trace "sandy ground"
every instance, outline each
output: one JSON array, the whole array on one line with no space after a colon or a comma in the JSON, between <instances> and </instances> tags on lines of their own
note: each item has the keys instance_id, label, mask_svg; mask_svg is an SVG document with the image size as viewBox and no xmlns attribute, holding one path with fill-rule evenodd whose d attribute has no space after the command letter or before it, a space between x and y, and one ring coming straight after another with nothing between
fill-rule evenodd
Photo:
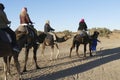
<instances>
[{"instance_id":1,"label":"sandy ground","mask_svg":"<svg viewBox=\"0 0 120 80\"><path fill-rule=\"evenodd\" d=\"M80 58L76 57L75 48L72 53L72 58L69 58L69 50L71 46L72 42L72 38L67 41L59 44L60 52L59 59L50 61L50 54L51 50L50 47L46 47L45 52L45 56L42 56L41 54L41 50L40 46L37 52L37 56L38 60L37 59L38 65L43 69L40 69L36 70L35 67L34 62L32 56L33 58L32 48L30 51L29 58L27 66L27 69L28 71L22 74L23 80L120 80L120 42L120 35L118 34L113 34L109 37L111 38L101 38L100 36L99 41L100 39L101 43L98 43L97 50L97 54L93 53L94 55L93 57L89 57L89 54L87 54L87 58L85 59L83 59L83 46L82 44L79 48L79 53L81 56ZM11 70L12 76L9 76L9 80L17 80L17 76L15 67L14 66L13 59L11 65ZM24 61L24 47L20 54L19 59L21 65L21 69L23 69ZM0 80L3 80L3 75L4 77L3 71L3 67L2 58L0 58ZM55 47L55 53L57 52ZM55 59L55 56L54 57Z\"/></svg>"}]
</instances>

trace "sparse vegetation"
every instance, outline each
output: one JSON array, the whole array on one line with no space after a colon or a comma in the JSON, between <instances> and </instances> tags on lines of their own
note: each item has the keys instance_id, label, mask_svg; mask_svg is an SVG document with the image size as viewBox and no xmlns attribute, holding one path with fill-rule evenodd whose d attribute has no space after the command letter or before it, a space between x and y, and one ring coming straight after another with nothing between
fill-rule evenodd
<instances>
[{"instance_id":1,"label":"sparse vegetation","mask_svg":"<svg viewBox=\"0 0 120 80\"><path fill-rule=\"evenodd\" d=\"M59 33L67 35L72 35L72 31L66 30L65 30L61 32L56 32Z\"/></svg>"},{"instance_id":2,"label":"sparse vegetation","mask_svg":"<svg viewBox=\"0 0 120 80\"><path fill-rule=\"evenodd\" d=\"M110 34L113 32L106 28L93 28L89 30L91 35L94 31L98 31L99 32L101 37L109 37L109 33Z\"/></svg>"},{"instance_id":3,"label":"sparse vegetation","mask_svg":"<svg viewBox=\"0 0 120 80\"><path fill-rule=\"evenodd\" d=\"M116 33L120 33L120 30L114 29L113 32Z\"/></svg>"}]
</instances>

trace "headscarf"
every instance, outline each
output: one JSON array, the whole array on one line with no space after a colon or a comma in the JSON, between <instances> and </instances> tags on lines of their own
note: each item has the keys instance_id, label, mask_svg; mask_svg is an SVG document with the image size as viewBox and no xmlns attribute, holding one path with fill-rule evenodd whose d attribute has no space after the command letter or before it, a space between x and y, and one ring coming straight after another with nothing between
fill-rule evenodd
<instances>
[{"instance_id":1,"label":"headscarf","mask_svg":"<svg viewBox=\"0 0 120 80\"><path fill-rule=\"evenodd\" d=\"M3 4L1 2L0 4L0 9L4 9L5 8Z\"/></svg>"},{"instance_id":2,"label":"headscarf","mask_svg":"<svg viewBox=\"0 0 120 80\"><path fill-rule=\"evenodd\" d=\"M80 23L81 22L85 22L84 19L81 19Z\"/></svg>"},{"instance_id":3,"label":"headscarf","mask_svg":"<svg viewBox=\"0 0 120 80\"><path fill-rule=\"evenodd\" d=\"M48 20L46 20L46 24L50 24L50 21Z\"/></svg>"}]
</instances>

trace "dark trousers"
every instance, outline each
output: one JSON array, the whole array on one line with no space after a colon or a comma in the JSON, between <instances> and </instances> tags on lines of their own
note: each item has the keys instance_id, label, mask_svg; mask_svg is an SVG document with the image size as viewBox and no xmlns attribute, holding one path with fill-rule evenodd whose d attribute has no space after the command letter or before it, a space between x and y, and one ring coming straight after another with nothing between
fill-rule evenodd
<instances>
[{"instance_id":1,"label":"dark trousers","mask_svg":"<svg viewBox=\"0 0 120 80\"><path fill-rule=\"evenodd\" d=\"M16 46L16 35L14 31L8 27L6 28L2 28L2 30L3 30L9 34L12 40L12 45L13 47Z\"/></svg>"},{"instance_id":2,"label":"dark trousers","mask_svg":"<svg viewBox=\"0 0 120 80\"><path fill-rule=\"evenodd\" d=\"M34 33L34 37L36 41L38 41L37 32L37 31L34 27L33 25L30 25L28 26L33 33Z\"/></svg>"}]
</instances>

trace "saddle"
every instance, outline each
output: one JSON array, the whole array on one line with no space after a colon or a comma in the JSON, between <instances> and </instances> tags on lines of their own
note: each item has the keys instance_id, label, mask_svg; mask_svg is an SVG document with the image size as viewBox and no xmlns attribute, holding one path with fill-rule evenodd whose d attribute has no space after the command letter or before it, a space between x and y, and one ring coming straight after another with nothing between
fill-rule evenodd
<instances>
[{"instance_id":1,"label":"saddle","mask_svg":"<svg viewBox=\"0 0 120 80\"><path fill-rule=\"evenodd\" d=\"M85 42L85 40L89 38L89 35L86 33L81 33L83 34L78 34L74 37L83 43Z\"/></svg>"},{"instance_id":2,"label":"saddle","mask_svg":"<svg viewBox=\"0 0 120 80\"><path fill-rule=\"evenodd\" d=\"M52 40L53 39L53 35L52 35L48 33L46 33L46 39L51 39Z\"/></svg>"},{"instance_id":3,"label":"saddle","mask_svg":"<svg viewBox=\"0 0 120 80\"><path fill-rule=\"evenodd\" d=\"M46 36L44 41L46 42L44 42L45 44L46 45L50 45L54 44L54 40L53 35L52 35L48 33L46 33Z\"/></svg>"},{"instance_id":4,"label":"saddle","mask_svg":"<svg viewBox=\"0 0 120 80\"><path fill-rule=\"evenodd\" d=\"M34 27L33 25L30 25L26 26L28 31L28 35L29 39L28 38L29 41L27 41L28 45L30 41L30 45L32 43L34 43L38 45L39 44L39 40L37 35L37 31Z\"/></svg>"},{"instance_id":5,"label":"saddle","mask_svg":"<svg viewBox=\"0 0 120 80\"><path fill-rule=\"evenodd\" d=\"M0 30L0 40L1 40L7 43L11 43L12 41L12 40L9 34L6 32L2 30Z\"/></svg>"},{"instance_id":6,"label":"saddle","mask_svg":"<svg viewBox=\"0 0 120 80\"><path fill-rule=\"evenodd\" d=\"M17 28L16 33L18 38L19 36L19 38L24 35L27 35L31 37L35 37L35 33L33 29L31 27L33 26L25 25L21 25Z\"/></svg>"}]
</instances>

